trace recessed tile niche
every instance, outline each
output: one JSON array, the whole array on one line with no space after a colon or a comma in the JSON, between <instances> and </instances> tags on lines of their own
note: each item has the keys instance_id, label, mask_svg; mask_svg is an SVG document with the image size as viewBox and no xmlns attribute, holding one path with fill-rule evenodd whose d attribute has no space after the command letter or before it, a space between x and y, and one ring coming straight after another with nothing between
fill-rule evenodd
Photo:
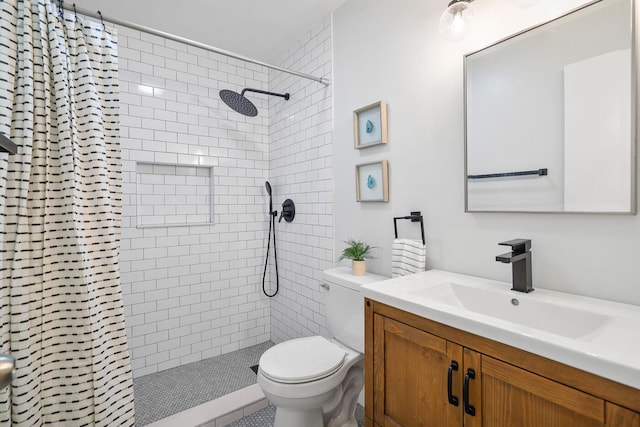
<instances>
[{"instance_id":1,"label":"recessed tile niche","mask_svg":"<svg viewBox=\"0 0 640 427\"><path fill-rule=\"evenodd\" d=\"M213 208L212 175L214 168L203 166L145 163L136 163L136 208L137 226L141 228L148 227L175 226L211 224Z\"/></svg>"}]
</instances>

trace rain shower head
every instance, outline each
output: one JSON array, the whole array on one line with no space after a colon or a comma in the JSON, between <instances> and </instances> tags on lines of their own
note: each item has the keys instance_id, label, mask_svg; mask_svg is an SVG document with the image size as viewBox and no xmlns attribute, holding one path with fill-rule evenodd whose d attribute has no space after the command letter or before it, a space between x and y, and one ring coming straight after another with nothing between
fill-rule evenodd
<instances>
[{"instance_id":1,"label":"rain shower head","mask_svg":"<svg viewBox=\"0 0 640 427\"><path fill-rule=\"evenodd\" d=\"M257 115L258 113L257 109L253 103L244 96L244 92L252 92L275 96L283 97L287 101L290 97L289 93L282 94L259 90L258 89L244 88L240 94L230 90L221 90L219 93L221 98L225 104L237 112L246 116L253 117Z\"/></svg>"},{"instance_id":2,"label":"rain shower head","mask_svg":"<svg viewBox=\"0 0 640 427\"><path fill-rule=\"evenodd\" d=\"M257 109L254 104L242 95L237 93L230 90L221 90L219 94L224 103L231 108L237 112L246 116L253 117L257 115Z\"/></svg>"}]
</instances>

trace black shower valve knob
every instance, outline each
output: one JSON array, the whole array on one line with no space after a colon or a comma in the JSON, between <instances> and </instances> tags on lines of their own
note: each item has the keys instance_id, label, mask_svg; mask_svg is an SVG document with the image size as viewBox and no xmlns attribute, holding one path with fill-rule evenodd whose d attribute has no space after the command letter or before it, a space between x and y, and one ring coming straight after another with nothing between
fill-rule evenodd
<instances>
[{"instance_id":1,"label":"black shower valve knob","mask_svg":"<svg viewBox=\"0 0 640 427\"><path fill-rule=\"evenodd\" d=\"M286 199L283 203L282 205L282 209L279 221L280 223L284 218L286 222L292 222L295 217L295 206L294 202L290 199Z\"/></svg>"}]
</instances>

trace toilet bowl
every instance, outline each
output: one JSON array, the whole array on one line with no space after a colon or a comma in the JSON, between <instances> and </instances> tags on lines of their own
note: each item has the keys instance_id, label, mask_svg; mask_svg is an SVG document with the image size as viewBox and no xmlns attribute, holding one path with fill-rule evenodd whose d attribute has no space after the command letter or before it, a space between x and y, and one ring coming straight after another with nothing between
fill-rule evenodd
<instances>
[{"instance_id":1,"label":"toilet bowl","mask_svg":"<svg viewBox=\"0 0 640 427\"><path fill-rule=\"evenodd\" d=\"M258 374L258 382L268 400L277 407L275 427L298 426L320 427L326 425L337 426L352 425L345 422L341 424L331 423L333 419L349 418L353 411L363 384L363 354L320 336L285 341L283 347L275 346L266 351L261 359Z\"/></svg>"},{"instance_id":2,"label":"toilet bowl","mask_svg":"<svg viewBox=\"0 0 640 427\"><path fill-rule=\"evenodd\" d=\"M316 336L294 339L276 345L267 350L260 359L257 381L267 398L276 408L275 427L357 427L354 415L357 400L364 383L364 322L363 299L358 290L361 285L387 278L372 274L353 277L349 268L338 268L323 272L327 294L326 302L327 326L332 338Z\"/></svg>"}]
</instances>

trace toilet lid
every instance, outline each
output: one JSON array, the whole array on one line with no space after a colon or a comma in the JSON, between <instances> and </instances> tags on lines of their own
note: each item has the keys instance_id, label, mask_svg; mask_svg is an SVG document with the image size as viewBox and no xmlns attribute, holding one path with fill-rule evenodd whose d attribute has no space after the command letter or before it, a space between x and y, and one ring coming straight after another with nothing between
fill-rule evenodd
<instances>
[{"instance_id":1,"label":"toilet lid","mask_svg":"<svg viewBox=\"0 0 640 427\"><path fill-rule=\"evenodd\" d=\"M321 336L314 336L286 341L268 349L260 358L259 367L264 376L278 382L287 383L303 383L326 377L337 371L343 364L347 352Z\"/></svg>"}]
</instances>

